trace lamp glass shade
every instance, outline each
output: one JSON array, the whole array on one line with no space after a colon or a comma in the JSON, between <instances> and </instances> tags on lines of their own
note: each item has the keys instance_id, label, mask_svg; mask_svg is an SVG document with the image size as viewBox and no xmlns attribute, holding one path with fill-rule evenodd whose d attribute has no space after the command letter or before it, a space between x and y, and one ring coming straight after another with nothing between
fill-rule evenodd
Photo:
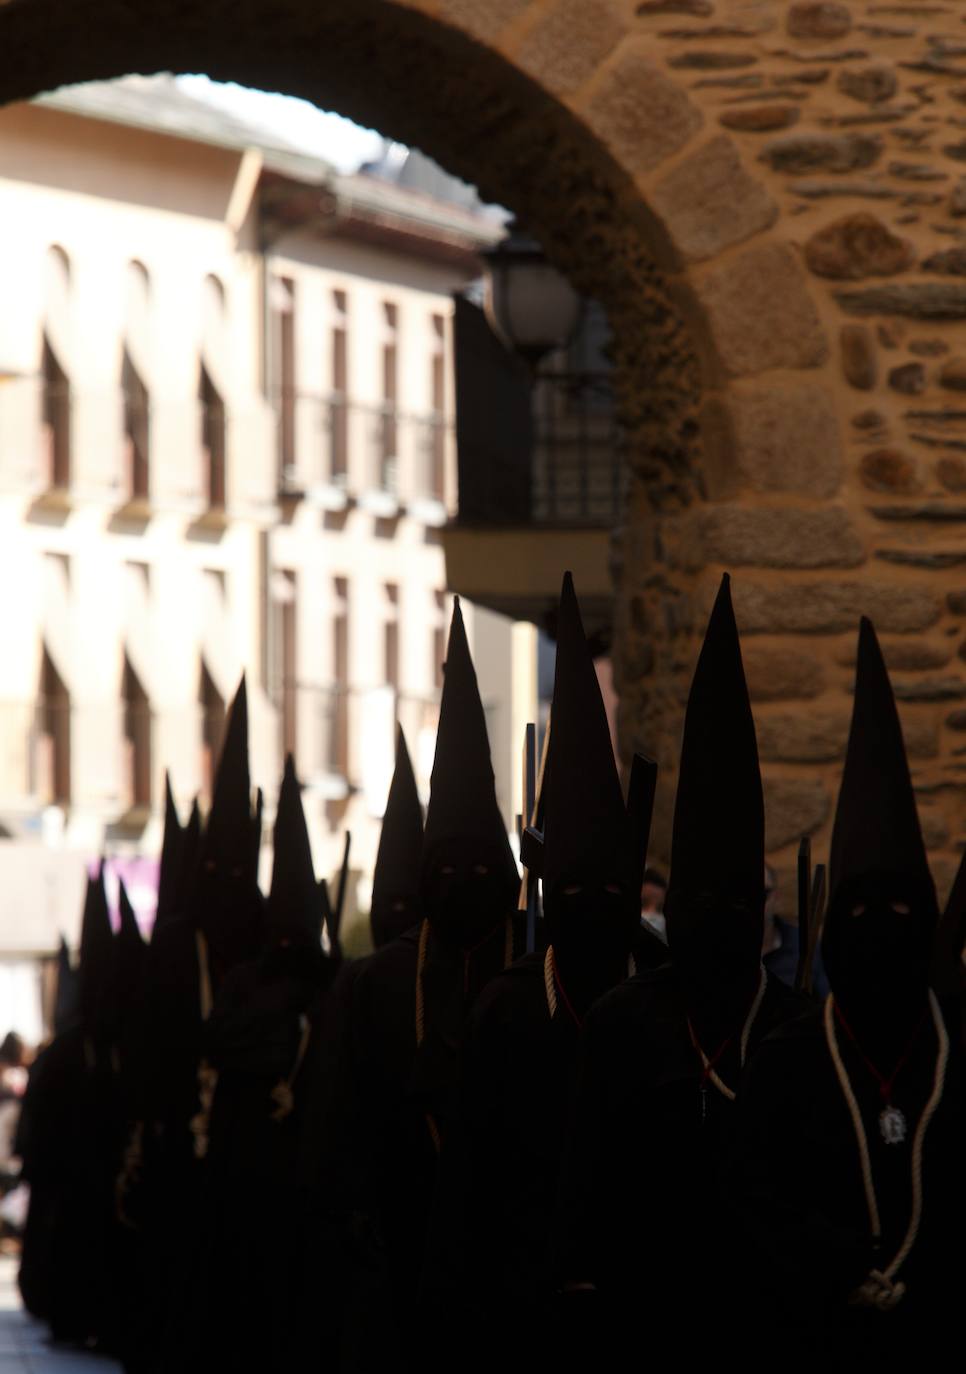
<instances>
[{"instance_id":1,"label":"lamp glass shade","mask_svg":"<svg viewBox=\"0 0 966 1374\"><path fill-rule=\"evenodd\" d=\"M539 247L529 240L520 241L512 235L486 256L489 269L485 301L486 314L491 326L509 348L531 361L547 353L565 346L577 327L580 310L580 298L568 282L544 257Z\"/></svg>"}]
</instances>

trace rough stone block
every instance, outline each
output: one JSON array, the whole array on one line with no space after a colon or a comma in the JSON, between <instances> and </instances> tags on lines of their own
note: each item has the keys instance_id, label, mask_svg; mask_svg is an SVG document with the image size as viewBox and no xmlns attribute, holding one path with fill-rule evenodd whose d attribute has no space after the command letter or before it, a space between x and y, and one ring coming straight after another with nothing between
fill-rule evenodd
<instances>
[{"instance_id":1,"label":"rough stone block","mask_svg":"<svg viewBox=\"0 0 966 1374\"><path fill-rule=\"evenodd\" d=\"M875 104L887 101L896 93L898 82L894 70L889 66L882 64L875 64L863 68L847 69L839 73L837 85L840 91L851 98L869 104Z\"/></svg>"},{"instance_id":2,"label":"rough stone block","mask_svg":"<svg viewBox=\"0 0 966 1374\"><path fill-rule=\"evenodd\" d=\"M821 498L831 497L839 488L843 471L838 417L832 397L822 385L782 383L752 388L734 388L726 411L713 402L705 410L706 453L720 493L746 486L762 491L786 492Z\"/></svg>"},{"instance_id":3,"label":"rough stone block","mask_svg":"<svg viewBox=\"0 0 966 1374\"><path fill-rule=\"evenodd\" d=\"M845 4L825 2L818 0L799 0L789 7L786 22L786 28L789 35L797 38L826 40L839 38L849 33L852 23L850 12Z\"/></svg>"},{"instance_id":4,"label":"rough stone block","mask_svg":"<svg viewBox=\"0 0 966 1374\"><path fill-rule=\"evenodd\" d=\"M904 395L920 395L926 390L926 374L924 366L918 362L910 362L893 368L889 371L888 380L890 388Z\"/></svg>"},{"instance_id":5,"label":"rough stone block","mask_svg":"<svg viewBox=\"0 0 966 1374\"><path fill-rule=\"evenodd\" d=\"M961 178L956 184L951 192L949 205L950 211L954 216L959 217L966 215L966 178Z\"/></svg>"},{"instance_id":6,"label":"rough stone block","mask_svg":"<svg viewBox=\"0 0 966 1374\"><path fill-rule=\"evenodd\" d=\"M898 566L917 568L932 571L940 571L963 566L966 562L966 551L957 549L919 552L914 549L898 548L888 548L875 550L875 557L880 560Z\"/></svg>"},{"instance_id":7,"label":"rough stone block","mask_svg":"<svg viewBox=\"0 0 966 1374\"><path fill-rule=\"evenodd\" d=\"M878 159L882 151L882 139L877 135L851 133L847 134L802 133L785 136L771 141L760 154L761 158L775 170L797 175L818 171L843 173L872 166Z\"/></svg>"},{"instance_id":8,"label":"rough stone block","mask_svg":"<svg viewBox=\"0 0 966 1374\"><path fill-rule=\"evenodd\" d=\"M948 842L950 834L948 822L941 812L934 808L919 807L919 815L923 840L928 851L945 846Z\"/></svg>"},{"instance_id":9,"label":"rough stone block","mask_svg":"<svg viewBox=\"0 0 966 1374\"><path fill-rule=\"evenodd\" d=\"M864 549L846 510L840 506L817 509L752 508L718 503L706 511L704 517L705 552L709 559L734 567L751 566L786 568L854 567L864 562Z\"/></svg>"},{"instance_id":10,"label":"rough stone block","mask_svg":"<svg viewBox=\"0 0 966 1374\"><path fill-rule=\"evenodd\" d=\"M944 275L957 276L966 276L966 247L957 246L936 252L925 259L922 264L924 270Z\"/></svg>"},{"instance_id":11,"label":"rough stone block","mask_svg":"<svg viewBox=\"0 0 966 1374\"><path fill-rule=\"evenodd\" d=\"M873 408L856 413L852 418L851 423L853 427L861 431L866 432L886 429L888 424L885 414Z\"/></svg>"},{"instance_id":12,"label":"rough stone block","mask_svg":"<svg viewBox=\"0 0 966 1374\"><path fill-rule=\"evenodd\" d=\"M945 388L956 391L966 391L966 356L954 356L945 362L940 373L940 384Z\"/></svg>"},{"instance_id":13,"label":"rough stone block","mask_svg":"<svg viewBox=\"0 0 966 1374\"><path fill-rule=\"evenodd\" d=\"M708 50L696 52L686 52L673 55L668 62L670 68L703 71L740 69L756 64L759 58L753 53L740 53L723 50Z\"/></svg>"},{"instance_id":14,"label":"rough stone block","mask_svg":"<svg viewBox=\"0 0 966 1374\"><path fill-rule=\"evenodd\" d=\"M842 354L842 371L845 375L845 380L859 392L871 392L878 379L878 362L875 356L875 343L870 331L862 324L844 324L838 334L838 341Z\"/></svg>"},{"instance_id":15,"label":"rough stone block","mask_svg":"<svg viewBox=\"0 0 966 1374\"><path fill-rule=\"evenodd\" d=\"M567 94L583 84L597 69L629 30L619 6L611 0L558 0L525 37L515 57L516 61L543 86L558 94Z\"/></svg>"},{"instance_id":16,"label":"rough stone block","mask_svg":"<svg viewBox=\"0 0 966 1374\"><path fill-rule=\"evenodd\" d=\"M860 616L869 615L879 632L910 633L927 629L937 622L941 614L941 604L938 596L931 588L917 584L872 582L808 582L779 585L736 579L734 589L737 622L742 633L857 633Z\"/></svg>"},{"instance_id":17,"label":"rough stone block","mask_svg":"<svg viewBox=\"0 0 966 1374\"><path fill-rule=\"evenodd\" d=\"M893 681L893 690L897 701L916 702L934 702L966 699L966 683L961 678L917 679L910 681Z\"/></svg>"},{"instance_id":18,"label":"rough stone block","mask_svg":"<svg viewBox=\"0 0 966 1374\"><path fill-rule=\"evenodd\" d=\"M966 320L966 285L941 282L897 283L846 291L835 291L835 299L845 312L854 315L897 315L911 318L937 320Z\"/></svg>"},{"instance_id":19,"label":"rough stone block","mask_svg":"<svg viewBox=\"0 0 966 1374\"><path fill-rule=\"evenodd\" d=\"M712 16L714 8L712 0L640 0L635 9L636 14L643 17L671 15L682 15L699 18Z\"/></svg>"},{"instance_id":20,"label":"rough stone block","mask_svg":"<svg viewBox=\"0 0 966 1374\"><path fill-rule=\"evenodd\" d=\"M850 717L848 710L836 712L804 710L791 713L759 717L756 722L760 758L767 762L829 762L844 756Z\"/></svg>"},{"instance_id":21,"label":"rough stone block","mask_svg":"<svg viewBox=\"0 0 966 1374\"><path fill-rule=\"evenodd\" d=\"M911 339L908 345L909 351L916 356L933 358L942 356L949 352L949 345L942 339Z\"/></svg>"},{"instance_id":22,"label":"rough stone block","mask_svg":"<svg viewBox=\"0 0 966 1374\"><path fill-rule=\"evenodd\" d=\"M966 460L959 456L949 455L940 458L936 464L936 474L943 487L950 492L959 493L966 491Z\"/></svg>"},{"instance_id":23,"label":"rough stone block","mask_svg":"<svg viewBox=\"0 0 966 1374\"><path fill-rule=\"evenodd\" d=\"M777 646L750 643L742 652L745 674L750 696L753 702L806 699L819 695L825 688L825 673L820 660L815 656Z\"/></svg>"},{"instance_id":24,"label":"rough stone block","mask_svg":"<svg viewBox=\"0 0 966 1374\"><path fill-rule=\"evenodd\" d=\"M862 483L869 490L901 495L912 495L923 489L918 467L914 459L902 452L891 448L881 448L863 455L859 468Z\"/></svg>"},{"instance_id":25,"label":"rough stone block","mask_svg":"<svg viewBox=\"0 0 966 1374\"><path fill-rule=\"evenodd\" d=\"M732 130L751 133L770 132L790 127L797 123L800 117L799 107L792 105L770 104L727 110L719 116L719 122L725 127Z\"/></svg>"},{"instance_id":26,"label":"rough stone block","mask_svg":"<svg viewBox=\"0 0 966 1374\"><path fill-rule=\"evenodd\" d=\"M823 825L830 813L830 799L822 782L818 779L785 777L770 777L766 775L763 779L765 806L765 829L766 847L770 852L796 842L804 835L811 835Z\"/></svg>"},{"instance_id":27,"label":"rough stone block","mask_svg":"<svg viewBox=\"0 0 966 1374\"><path fill-rule=\"evenodd\" d=\"M860 279L871 276L891 276L907 270L914 262L915 252L911 243L892 233L880 219L868 213L856 213L841 218L813 234L805 244L805 260L811 271L821 276L836 279Z\"/></svg>"},{"instance_id":28,"label":"rough stone block","mask_svg":"<svg viewBox=\"0 0 966 1374\"><path fill-rule=\"evenodd\" d=\"M916 639L886 640L880 642L885 661L889 670L912 671L928 671L947 666L951 659L951 653L947 644ZM855 654L853 645L852 660L854 664Z\"/></svg>"},{"instance_id":29,"label":"rough stone block","mask_svg":"<svg viewBox=\"0 0 966 1374\"><path fill-rule=\"evenodd\" d=\"M629 50L604 72L587 106L586 117L592 129L629 172L643 173L652 171L655 165L683 148L704 123L703 115L676 81L671 80L661 68L635 48Z\"/></svg>"},{"instance_id":30,"label":"rough stone block","mask_svg":"<svg viewBox=\"0 0 966 1374\"><path fill-rule=\"evenodd\" d=\"M710 272L699 284L696 291L707 315L710 331L723 367L733 376L747 375L773 368L807 368L822 365L829 353L824 330L794 251L786 244L770 243L750 249Z\"/></svg>"},{"instance_id":31,"label":"rough stone block","mask_svg":"<svg viewBox=\"0 0 966 1374\"><path fill-rule=\"evenodd\" d=\"M651 205L662 221L675 249L686 260L706 259L772 225L778 217L778 207L761 183L748 175L731 140L722 134L677 165L656 187L651 196Z\"/></svg>"}]
</instances>

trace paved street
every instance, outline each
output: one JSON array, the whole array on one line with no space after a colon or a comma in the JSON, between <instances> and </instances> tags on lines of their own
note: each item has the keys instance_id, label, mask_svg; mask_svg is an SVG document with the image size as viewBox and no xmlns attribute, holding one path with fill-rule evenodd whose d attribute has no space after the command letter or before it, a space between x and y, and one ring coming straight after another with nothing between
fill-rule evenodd
<instances>
[{"instance_id":1,"label":"paved street","mask_svg":"<svg viewBox=\"0 0 966 1374\"><path fill-rule=\"evenodd\" d=\"M14 1261L0 1258L0 1374L116 1374L120 1367L111 1361L77 1352L58 1350L47 1344L45 1329L25 1315L21 1308L16 1283L16 1265Z\"/></svg>"}]
</instances>

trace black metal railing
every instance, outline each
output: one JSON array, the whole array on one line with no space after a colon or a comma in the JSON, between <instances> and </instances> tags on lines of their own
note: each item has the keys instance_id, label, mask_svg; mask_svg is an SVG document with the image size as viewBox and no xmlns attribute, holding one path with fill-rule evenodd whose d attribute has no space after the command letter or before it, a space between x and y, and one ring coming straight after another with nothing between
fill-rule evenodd
<instances>
[{"instance_id":1,"label":"black metal railing","mask_svg":"<svg viewBox=\"0 0 966 1374\"><path fill-rule=\"evenodd\" d=\"M612 526L620 517L625 491L625 467L610 373L549 372L538 377L533 388L534 427L531 466L531 517L537 524L577 524Z\"/></svg>"},{"instance_id":2,"label":"black metal railing","mask_svg":"<svg viewBox=\"0 0 966 1374\"><path fill-rule=\"evenodd\" d=\"M453 444L453 422L442 413L413 414L387 403L367 403L354 400L342 393L323 395L280 391L273 398L276 420L281 492L298 495L321 487L354 493L377 492L404 502L427 500L445 502L448 454Z\"/></svg>"}]
</instances>

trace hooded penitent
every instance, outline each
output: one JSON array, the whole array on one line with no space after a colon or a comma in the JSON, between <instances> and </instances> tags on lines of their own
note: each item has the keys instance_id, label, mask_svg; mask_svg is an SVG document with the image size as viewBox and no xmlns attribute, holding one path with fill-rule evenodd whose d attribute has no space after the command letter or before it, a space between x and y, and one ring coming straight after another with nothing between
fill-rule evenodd
<instances>
[{"instance_id":1,"label":"hooded penitent","mask_svg":"<svg viewBox=\"0 0 966 1374\"><path fill-rule=\"evenodd\" d=\"M684 983L690 1014L729 1029L751 1004L759 976L763 933L764 810L756 737L731 599L729 576L723 576L693 677L686 710L673 824L670 880L666 903L668 939L673 961Z\"/></svg>"},{"instance_id":2,"label":"hooded penitent","mask_svg":"<svg viewBox=\"0 0 966 1374\"><path fill-rule=\"evenodd\" d=\"M188 822L184 829L180 869L177 886L176 908L181 913L189 908L193 886L196 880L200 859L203 831L199 801L197 796L193 802Z\"/></svg>"},{"instance_id":3,"label":"hooded penitent","mask_svg":"<svg viewBox=\"0 0 966 1374\"><path fill-rule=\"evenodd\" d=\"M61 1033L76 1023L80 1009L79 984L78 973L71 964L69 949L65 939L61 937L58 954L57 981L53 1019L53 1028L56 1035Z\"/></svg>"},{"instance_id":4,"label":"hooded penitent","mask_svg":"<svg viewBox=\"0 0 966 1374\"><path fill-rule=\"evenodd\" d=\"M186 831L180 824L168 772L165 776L165 814L159 878L157 907L154 926L160 927L169 919L181 914L179 907L181 877L185 848Z\"/></svg>"},{"instance_id":5,"label":"hooded penitent","mask_svg":"<svg viewBox=\"0 0 966 1374\"><path fill-rule=\"evenodd\" d=\"M274 831L274 859L270 891L266 908L266 926L267 942L270 946L299 945L318 951L321 947L322 906L315 876L309 838L294 762L290 754L286 759L279 796Z\"/></svg>"},{"instance_id":6,"label":"hooded penitent","mask_svg":"<svg viewBox=\"0 0 966 1374\"><path fill-rule=\"evenodd\" d=\"M224 745L215 780L213 800L201 846L200 862L193 889L191 902L194 919L207 939L213 975L255 954L260 934L261 902L253 859L254 835L258 812L253 819L248 754L247 688L243 677L228 718Z\"/></svg>"},{"instance_id":7,"label":"hooded penitent","mask_svg":"<svg viewBox=\"0 0 966 1374\"><path fill-rule=\"evenodd\" d=\"M420 915L419 888L423 830L423 815L415 778L402 728L398 726L395 768L384 815L373 880L370 921L374 947L380 948L404 933L419 921Z\"/></svg>"},{"instance_id":8,"label":"hooded penitent","mask_svg":"<svg viewBox=\"0 0 966 1374\"><path fill-rule=\"evenodd\" d=\"M899 720L889 679L872 623L863 618L860 627L853 713L831 842L828 909L822 940L823 957L833 995L864 1044L886 1049L885 1041L905 1042L910 1018L919 1016L925 1003L937 916L936 896L927 861Z\"/></svg>"},{"instance_id":9,"label":"hooded penitent","mask_svg":"<svg viewBox=\"0 0 966 1374\"><path fill-rule=\"evenodd\" d=\"M485 716L457 597L450 631L424 840L420 898L434 934L444 946L468 950L480 942L514 909L519 877L497 801Z\"/></svg>"},{"instance_id":10,"label":"hooded penitent","mask_svg":"<svg viewBox=\"0 0 966 1374\"><path fill-rule=\"evenodd\" d=\"M116 983L115 1001L118 1017L118 1031L126 1050L132 1049L132 1037L136 1036L143 1012L148 949L142 935L124 883L119 881L119 907L120 923L115 939Z\"/></svg>"},{"instance_id":11,"label":"hooded penitent","mask_svg":"<svg viewBox=\"0 0 966 1374\"><path fill-rule=\"evenodd\" d=\"M579 1012L625 976L629 951L639 924L640 903L629 827L604 704L583 627L571 575L566 573L561 593L552 715L553 722L546 795L543 870L544 909L555 962L569 996Z\"/></svg>"},{"instance_id":12,"label":"hooded penitent","mask_svg":"<svg viewBox=\"0 0 966 1374\"><path fill-rule=\"evenodd\" d=\"M112 1031L114 1022L115 948L104 881L104 867L102 862L96 877L88 879L82 923L78 977L81 1018L85 1031L89 1034Z\"/></svg>"}]
</instances>

